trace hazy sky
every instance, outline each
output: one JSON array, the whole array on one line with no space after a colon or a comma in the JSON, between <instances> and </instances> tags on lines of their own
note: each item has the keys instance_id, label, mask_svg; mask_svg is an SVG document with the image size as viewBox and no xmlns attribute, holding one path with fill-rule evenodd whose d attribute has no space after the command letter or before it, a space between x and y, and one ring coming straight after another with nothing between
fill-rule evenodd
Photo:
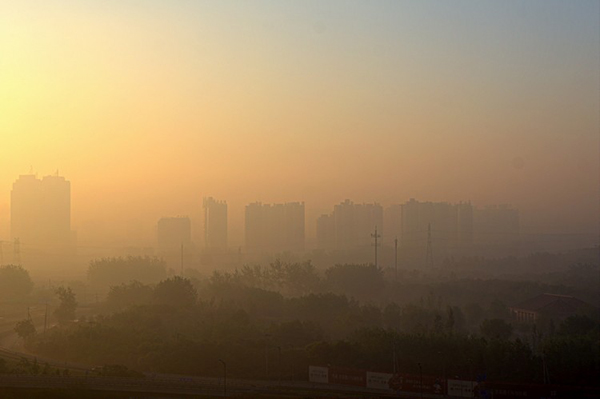
<instances>
[{"instance_id":1,"label":"hazy sky","mask_svg":"<svg viewBox=\"0 0 600 399\"><path fill-rule=\"evenodd\" d=\"M8 238L10 190L15 177L32 169L41 176L58 171L72 182L73 224L84 242L102 237L131 235L140 242L153 240L152 228L159 216L191 215L201 227L201 198L209 195L229 202L233 244L242 240L243 205L250 202L306 201L308 234L313 236L314 218L345 198L387 205L413 197L423 200L470 200L479 205L508 202L521 209L524 227L533 231L592 231L597 228L599 214L600 1L341 1L42 0L0 1L0 237Z\"/></svg>"}]
</instances>

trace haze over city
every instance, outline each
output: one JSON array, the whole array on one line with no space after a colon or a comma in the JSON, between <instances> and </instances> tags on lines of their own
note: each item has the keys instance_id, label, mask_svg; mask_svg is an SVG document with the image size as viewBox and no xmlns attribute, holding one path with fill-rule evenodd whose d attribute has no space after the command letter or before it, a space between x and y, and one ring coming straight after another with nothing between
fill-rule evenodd
<instances>
[{"instance_id":1,"label":"haze over city","mask_svg":"<svg viewBox=\"0 0 600 399\"><path fill-rule=\"evenodd\" d=\"M600 398L600 14L600 1L516 0L507 1L359 0L21 0L0 2L0 399L307 398L547 399Z\"/></svg>"},{"instance_id":2,"label":"haze over city","mask_svg":"<svg viewBox=\"0 0 600 399\"><path fill-rule=\"evenodd\" d=\"M162 216L188 215L195 221L194 238L201 240L202 197L209 196L228 200L231 245L243 245L243 206L258 200L268 203L299 201L306 202L308 240L314 240L315 219L346 198L359 202L401 203L413 197L425 201L471 201L479 205L510 204L520 210L523 233L598 233L598 44L597 3L525 2L510 6L501 2L467 3L418 3L312 2L251 4L168 2L22 2L8 2L1 6L0 126L4 155L0 161L0 233L9 239L9 189L18 175L32 171L41 177L58 171L72 182L72 220L80 244L151 245L155 242L155 223Z\"/></svg>"}]
</instances>

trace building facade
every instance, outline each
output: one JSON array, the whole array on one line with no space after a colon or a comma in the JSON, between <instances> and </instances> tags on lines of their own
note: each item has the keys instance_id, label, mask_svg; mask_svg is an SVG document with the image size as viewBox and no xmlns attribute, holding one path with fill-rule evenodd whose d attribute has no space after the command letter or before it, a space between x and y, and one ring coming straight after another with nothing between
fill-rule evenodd
<instances>
[{"instance_id":1,"label":"building facade","mask_svg":"<svg viewBox=\"0 0 600 399\"><path fill-rule=\"evenodd\" d=\"M344 251L367 247L371 245L373 239L372 235L377 227L380 233L383 228L383 208L377 203L368 203L356 204L350 200L347 200L334 206L334 211L330 214L321 215L317 221L317 246L319 249L332 250L340 250Z\"/></svg>"},{"instance_id":2,"label":"building facade","mask_svg":"<svg viewBox=\"0 0 600 399\"><path fill-rule=\"evenodd\" d=\"M400 241L403 254L417 264L425 260L428 251L432 257L439 260L452 256L467 254L471 249L473 244L474 232L473 206L469 202L454 204L443 202L422 202L411 199L405 203L400 205Z\"/></svg>"},{"instance_id":3,"label":"building facade","mask_svg":"<svg viewBox=\"0 0 600 399\"><path fill-rule=\"evenodd\" d=\"M75 245L74 240L74 234L71 229L71 189L70 182L63 177L57 175L44 177L40 180L34 175L22 175L14 182L11 193L11 235L13 239L17 239L24 245L35 248L52 248L61 250L71 248Z\"/></svg>"},{"instance_id":4,"label":"building facade","mask_svg":"<svg viewBox=\"0 0 600 399\"><path fill-rule=\"evenodd\" d=\"M228 216L227 203L224 201L218 201L211 197L203 199L204 219L204 237L205 247L208 249L223 249L227 248L228 232Z\"/></svg>"}]
</instances>

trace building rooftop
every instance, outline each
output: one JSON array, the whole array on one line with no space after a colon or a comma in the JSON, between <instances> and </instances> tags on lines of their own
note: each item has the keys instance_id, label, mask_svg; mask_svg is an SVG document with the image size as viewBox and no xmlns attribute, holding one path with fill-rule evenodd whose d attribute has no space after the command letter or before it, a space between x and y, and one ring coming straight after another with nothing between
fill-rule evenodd
<instances>
[{"instance_id":1,"label":"building rooftop","mask_svg":"<svg viewBox=\"0 0 600 399\"><path fill-rule=\"evenodd\" d=\"M536 312L540 312L547 308L552 307L569 308L575 311L582 308L588 308L592 306L572 296L544 293L533 298L526 300L511 307L513 309L519 309Z\"/></svg>"}]
</instances>

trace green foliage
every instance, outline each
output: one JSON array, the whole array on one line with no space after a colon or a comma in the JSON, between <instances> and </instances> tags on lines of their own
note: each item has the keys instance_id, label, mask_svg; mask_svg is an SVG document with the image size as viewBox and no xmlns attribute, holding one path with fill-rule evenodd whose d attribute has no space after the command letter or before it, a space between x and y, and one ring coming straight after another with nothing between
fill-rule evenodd
<instances>
[{"instance_id":1,"label":"green foliage","mask_svg":"<svg viewBox=\"0 0 600 399\"><path fill-rule=\"evenodd\" d=\"M485 338L504 340L508 340L512 334L513 329L512 325L501 319L485 319L482 323L480 327L481 333Z\"/></svg>"},{"instance_id":2,"label":"green foliage","mask_svg":"<svg viewBox=\"0 0 600 399\"><path fill-rule=\"evenodd\" d=\"M156 304L173 306L178 307L191 307L196 303L197 297L197 293L190 280L177 276L163 281L161 281L155 288L153 294L153 300Z\"/></svg>"},{"instance_id":3,"label":"green foliage","mask_svg":"<svg viewBox=\"0 0 600 399\"><path fill-rule=\"evenodd\" d=\"M139 305L145 305L151 303L153 297L154 291L153 287L143 284L138 281L133 281L129 283L111 287L106 300L106 306L112 310L118 310L132 306Z\"/></svg>"},{"instance_id":4,"label":"green foliage","mask_svg":"<svg viewBox=\"0 0 600 399\"><path fill-rule=\"evenodd\" d=\"M88 278L92 286L99 288L106 288L118 285L132 281L138 281L144 284L155 284L162 280L166 277L166 263L161 259L153 257L130 257L124 258L104 258L92 261L89 266L88 271Z\"/></svg>"},{"instance_id":5,"label":"green foliage","mask_svg":"<svg viewBox=\"0 0 600 399\"><path fill-rule=\"evenodd\" d=\"M346 265L331 267L321 278L310 263L287 263L276 261L267 266L245 266L233 272L215 272L209 280L196 281L198 292L189 280L177 277L166 280L153 287L141 281L113 286L106 302L115 313L89 318L90 322L70 323L33 339L32 349L43 355L77 362L114 365L145 371L220 376L222 370L218 359L226 359L230 376L241 378L285 378L305 380L308 364L325 364L391 372L394 367L407 373L419 373L418 363L422 364L424 374L471 379L484 372L490 380L535 383L544 383L542 370L547 369L552 383L589 385L600 381L597 332L586 319L571 319L560 326L554 336L546 339L540 332L519 331L513 336L506 305L546 292L569 293L572 287L547 285L530 281L463 279L429 281L426 273L404 272L405 279L393 283L384 280L382 271L372 266ZM270 375L266 375L265 359L269 362ZM563 372L565 366L574 372Z\"/></svg>"},{"instance_id":6,"label":"green foliage","mask_svg":"<svg viewBox=\"0 0 600 399\"><path fill-rule=\"evenodd\" d=\"M18 322L17 323L14 329L14 330L21 338L26 340L36 334L36 330L35 326L31 320L32 319L25 319Z\"/></svg>"},{"instance_id":7,"label":"green foliage","mask_svg":"<svg viewBox=\"0 0 600 399\"><path fill-rule=\"evenodd\" d=\"M599 386L600 376L600 342L598 339L598 334L590 334L588 335L567 336L556 335L548 339L543 342L543 349L544 357L550 380L555 383L562 381L568 381L571 383L581 385L590 385L593 380L595 386Z\"/></svg>"},{"instance_id":8,"label":"green foliage","mask_svg":"<svg viewBox=\"0 0 600 399\"><path fill-rule=\"evenodd\" d=\"M600 323L588 316L584 315L574 315L569 317L562 322L559 327L558 333L562 335L570 336L587 335L585 334L595 333L597 337L600 333Z\"/></svg>"},{"instance_id":9,"label":"green foliage","mask_svg":"<svg viewBox=\"0 0 600 399\"><path fill-rule=\"evenodd\" d=\"M367 299L375 297L380 293L384 286L383 273L381 269L373 265L344 264L342 265L336 265L330 268L325 271L326 279L325 283L333 292L342 293L360 299Z\"/></svg>"},{"instance_id":10,"label":"green foliage","mask_svg":"<svg viewBox=\"0 0 600 399\"><path fill-rule=\"evenodd\" d=\"M58 287L54 293L59 297L60 302L54 313L55 316L61 324L75 319L75 314L78 303L77 303L75 295L70 287Z\"/></svg>"},{"instance_id":11,"label":"green foliage","mask_svg":"<svg viewBox=\"0 0 600 399\"><path fill-rule=\"evenodd\" d=\"M7 300L17 300L22 299L31 293L34 285L29 275L28 271L21 266L13 265L0 266L0 300L4 301Z\"/></svg>"},{"instance_id":12,"label":"green foliage","mask_svg":"<svg viewBox=\"0 0 600 399\"><path fill-rule=\"evenodd\" d=\"M244 265L241 269L237 269L232 273L214 272L210 282L217 285L222 284L233 284L268 290L275 290L284 294L294 296L314 292L320 288L321 282L320 278L315 268L310 261L299 263L291 263L283 262L278 259L267 267L259 265Z\"/></svg>"}]
</instances>

